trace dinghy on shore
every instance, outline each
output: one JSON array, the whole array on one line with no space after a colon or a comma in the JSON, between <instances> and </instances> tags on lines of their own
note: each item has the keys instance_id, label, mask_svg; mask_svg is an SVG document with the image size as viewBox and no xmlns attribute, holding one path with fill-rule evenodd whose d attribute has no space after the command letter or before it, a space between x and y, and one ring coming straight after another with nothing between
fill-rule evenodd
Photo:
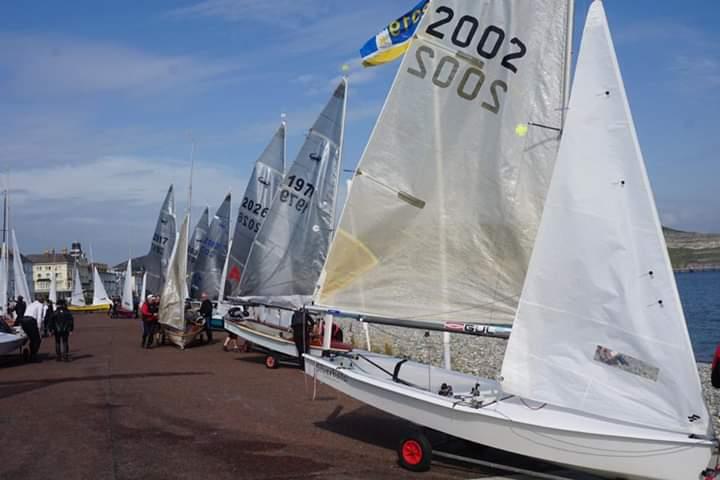
<instances>
[{"instance_id":1,"label":"dinghy on shore","mask_svg":"<svg viewBox=\"0 0 720 480\"><path fill-rule=\"evenodd\" d=\"M572 3L565 0L478 2L466 0L434 0L417 30L362 158L329 257L317 310L371 321L405 327L476 333L468 319L479 318L491 325L513 326L499 379L489 379L384 355L355 352L318 358L305 354L305 373L358 400L424 427L477 443L614 478L668 480L715 478L713 460L718 444L703 397L693 352L602 2L594 0L587 16L566 118L563 93L569 61ZM401 464L412 470L429 469L433 449L424 433L413 433L397 449Z\"/></svg>"}]
</instances>

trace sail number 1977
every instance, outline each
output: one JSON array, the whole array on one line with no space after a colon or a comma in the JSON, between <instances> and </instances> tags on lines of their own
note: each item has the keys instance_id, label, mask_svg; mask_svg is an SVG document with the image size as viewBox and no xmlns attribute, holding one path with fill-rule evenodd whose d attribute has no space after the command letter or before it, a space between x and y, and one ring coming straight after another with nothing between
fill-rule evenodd
<instances>
[{"instance_id":1,"label":"sail number 1977","mask_svg":"<svg viewBox=\"0 0 720 480\"><path fill-rule=\"evenodd\" d=\"M279 199L283 203L287 203L290 207L294 207L298 212L305 213L309 205L309 202L315 192L315 188L313 184L295 175L291 175L287 177L287 185L281 190Z\"/></svg>"}]
</instances>

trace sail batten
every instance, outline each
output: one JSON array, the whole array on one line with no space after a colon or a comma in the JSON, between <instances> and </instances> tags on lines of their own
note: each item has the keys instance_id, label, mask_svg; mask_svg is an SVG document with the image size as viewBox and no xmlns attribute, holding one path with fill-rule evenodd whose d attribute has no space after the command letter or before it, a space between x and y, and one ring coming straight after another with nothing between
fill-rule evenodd
<instances>
[{"instance_id":1,"label":"sail batten","mask_svg":"<svg viewBox=\"0 0 720 480\"><path fill-rule=\"evenodd\" d=\"M253 242L237 294L246 301L256 302L288 308L297 308L310 302L314 295L326 258L329 245L335 230L334 216L341 162L341 155L347 96L347 81L343 79L316 120L273 201L268 214Z\"/></svg>"},{"instance_id":2,"label":"sail batten","mask_svg":"<svg viewBox=\"0 0 720 480\"><path fill-rule=\"evenodd\" d=\"M703 435L710 431L710 419L702 395L700 382L677 289L602 3L596 0L590 7L582 39L565 127L547 201L502 369L503 387L506 392L608 418L675 432Z\"/></svg>"},{"instance_id":3,"label":"sail batten","mask_svg":"<svg viewBox=\"0 0 720 480\"><path fill-rule=\"evenodd\" d=\"M345 310L362 311L384 318L417 318L432 325L456 321L512 324L558 146L558 131L528 126L529 121L560 126L563 106L563 83L567 49L566 0L535 1L532 8L508 8L504 2L472 3L448 0L432 2L404 59L359 164L326 266L327 274L319 292L319 302ZM471 28L474 22L487 27ZM464 12L449 17L447 12Z\"/></svg>"}]
</instances>

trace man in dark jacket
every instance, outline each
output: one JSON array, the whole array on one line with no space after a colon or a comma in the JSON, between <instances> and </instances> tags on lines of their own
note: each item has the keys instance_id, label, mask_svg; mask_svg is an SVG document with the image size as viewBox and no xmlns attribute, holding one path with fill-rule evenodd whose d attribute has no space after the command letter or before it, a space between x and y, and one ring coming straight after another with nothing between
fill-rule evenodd
<instances>
[{"instance_id":1,"label":"man in dark jacket","mask_svg":"<svg viewBox=\"0 0 720 480\"><path fill-rule=\"evenodd\" d=\"M47 306L43 322L43 337L48 337L50 330L49 328L51 320L54 315L54 309L53 302L48 299L47 302Z\"/></svg>"},{"instance_id":2,"label":"man in dark jacket","mask_svg":"<svg viewBox=\"0 0 720 480\"><path fill-rule=\"evenodd\" d=\"M55 338L56 356L56 361L62 361L69 362L69 337L74 328L74 319L72 314L68 311L64 300L57 301L57 309L55 313L51 318L49 329Z\"/></svg>"},{"instance_id":3,"label":"man in dark jacket","mask_svg":"<svg viewBox=\"0 0 720 480\"><path fill-rule=\"evenodd\" d=\"M208 298L207 294L204 293L201 295L202 301L199 312L203 317L205 321L205 329L208 341L208 343L213 343L211 323L213 308L213 304Z\"/></svg>"},{"instance_id":4,"label":"man in dark jacket","mask_svg":"<svg viewBox=\"0 0 720 480\"><path fill-rule=\"evenodd\" d=\"M310 343L310 335L312 331L315 321L305 309L294 312L291 321L291 325L293 332L293 337L299 357L300 366L304 369L304 362L303 353L307 353L309 351Z\"/></svg>"},{"instance_id":5,"label":"man in dark jacket","mask_svg":"<svg viewBox=\"0 0 720 480\"><path fill-rule=\"evenodd\" d=\"M14 311L15 312L17 321L20 322L25 315L25 313L27 306L23 298L23 296L18 296L15 304Z\"/></svg>"}]
</instances>

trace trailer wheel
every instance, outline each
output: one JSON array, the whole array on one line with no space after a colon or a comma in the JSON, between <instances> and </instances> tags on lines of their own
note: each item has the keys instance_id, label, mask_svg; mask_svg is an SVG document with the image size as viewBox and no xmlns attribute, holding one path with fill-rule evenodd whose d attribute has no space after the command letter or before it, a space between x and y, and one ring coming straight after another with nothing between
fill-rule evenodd
<instances>
[{"instance_id":1,"label":"trailer wheel","mask_svg":"<svg viewBox=\"0 0 720 480\"><path fill-rule=\"evenodd\" d=\"M277 369L279 364L279 362L278 358L274 355L267 355L265 358L265 366L270 369Z\"/></svg>"},{"instance_id":2,"label":"trailer wheel","mask_svg":"<svg viewBox=\"0 0 720 480\"><path fill-rule=\"evenodd\" d=\"M415 472L423 472L429 470L432 457L432 447L427 437L421 433L408 436L401 441L398 449L399 465L406 469Z\"/></svg>"}]
</instances>

